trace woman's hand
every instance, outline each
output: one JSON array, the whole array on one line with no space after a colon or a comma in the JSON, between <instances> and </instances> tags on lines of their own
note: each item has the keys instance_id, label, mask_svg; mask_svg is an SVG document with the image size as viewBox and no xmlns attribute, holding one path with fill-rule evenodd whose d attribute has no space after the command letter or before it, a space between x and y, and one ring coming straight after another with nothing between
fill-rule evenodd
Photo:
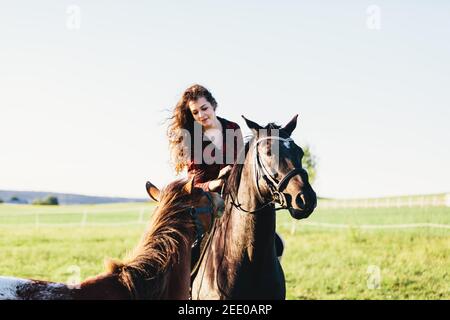
<instances>
[{"instance_id":1,"label":"woman's hand","mask_svg":"<svg viewBox=\"0 0 450 320\"><path fill-rule=\"evenodd\" d=\"M222 179L218 179L210 181L208 187L210 191L215 192L220 192L223 185L224 185L225 181Z\"/></svg>"},{"instance_id":2,"label":"woman's hand","mask_svg":"<svg viewBox=\"0 0 450 320\"><path fill-rule=\"evenodd\" d=\"M215 192L220 192L222 187L224 184L227 177L231 171L232 167L233 166L229 165L221 169L218 175L217 179L210 181L209 186L209 190Z\"/></svg>"},{"instance_id":3,"label":"woman's hand","mask_svg":"<svg viewBox=\"0 0 450 320\"><path fill-rule=\"evenodd\" d=\"M232 170L232 166L230 165L227 166L221 169L219 173L217 178L219 179L223 179L226 178L231 171Z\"/></svg>"}]
</instances>

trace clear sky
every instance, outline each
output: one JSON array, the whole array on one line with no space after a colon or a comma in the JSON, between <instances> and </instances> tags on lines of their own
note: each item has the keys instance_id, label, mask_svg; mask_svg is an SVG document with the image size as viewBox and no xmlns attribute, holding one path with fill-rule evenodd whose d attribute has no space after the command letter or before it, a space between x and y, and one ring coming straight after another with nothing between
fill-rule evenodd
<instances>
[{"instance_id":1,"label":"clear sky","mask_svg":"<svg viewBox=\"0 0 450 320\"><path fill-rule=\"evenodd\" d=\"M364 197L442 192L450 192L450 1L444 1L305 1L80 1L1 1L0 9L0 189L53 191L112 196L145 197L144 181L149 180L160 186L176 178L169 164L165 119L185 88L195 82L209 87L219 104L218 115L237 122L246 130L241 114L261 124L273 121L283 125L298 113L300 122L293 136L299 145L309 144L318 158L318 178L314 186L319 195L333 197Z\"/></svg>"}]
</instances>

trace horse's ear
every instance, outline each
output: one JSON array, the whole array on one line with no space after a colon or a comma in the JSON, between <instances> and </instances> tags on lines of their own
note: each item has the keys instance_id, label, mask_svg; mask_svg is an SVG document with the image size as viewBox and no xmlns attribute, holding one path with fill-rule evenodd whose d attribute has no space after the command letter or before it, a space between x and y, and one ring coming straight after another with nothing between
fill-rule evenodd
<instances>
[{"instance_id":1,"label":"horse's ear","mask_svg":"<svg viewBox=\"0 0 450 320\"><path fill-rule=\"evenodd\" d=\"M242 115L241 115L242 117L245 121L248 127L253 131L257 131L263 128L258 124L246 118Z\"/></svg>"},{"instance_id":2,"label":"horse's ear","mask_svg":"<svg viewBox=\"0 0 450 320\"><path fill-rule=\"evenodd\" d=\"M191 194L193 189L194 189L194 177L191 177L188 181L184 187L184 189L187 194Z\"/></svg>"},{"instance_id":3,"label":"horse's ear","mask_svg":"<svg viewBox=\"0 0 450 320\"><path fill-rule=\"evenodd\" d=\"M282 128L284 130L288 133L289 137L290 136L296 127L297 123L298 114L293 117L293 118L287 125Z\"/></svg>"},{"instance_id":4,"label":"horse's ear","mask_svg":"<svg viewBox=\"0 0 450 320\"><path fill-rule=\"evenodd\" d=\"M146 184L146 188L148 195L149 193L150 198L157 202L159 202L160 196L160 190L154 185L151 182L147 181Z\"/></svg>"}]
</instances>

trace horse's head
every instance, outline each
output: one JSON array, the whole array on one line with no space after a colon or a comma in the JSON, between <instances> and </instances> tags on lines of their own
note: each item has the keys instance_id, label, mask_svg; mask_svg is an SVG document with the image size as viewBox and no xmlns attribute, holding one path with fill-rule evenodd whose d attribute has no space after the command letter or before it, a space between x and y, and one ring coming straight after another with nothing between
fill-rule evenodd
<instances>
[{"instance_id":1,"label":"horse's head","mask_svg":"<svg viewBox=\"0 0 450 320\"><path fill-rule=\"evenodd\" d=\"M224 209L224 201L217 192L205 192L203 189L195 187L193 177L184 184L180 185L178 181L168 185L161 191L154 185L148 181L146 184L146 188L147 192L152 199L157 202L169 201L172 203L180 203L182 207L186 209L186 213L191 215L192 218L196 227L196 236L198 240L205 232L209 232L214 222L214 219L222 216Z\"/></svg>"},{"instance_id":2,"label":"horse's head","mask_svg":"<svg viewBox=\"0 0 450 320\"><path fill-rule=\"evenodd\" d=\"M265 201L273 201L288 209L292 217L299 219L307 218L314 210L317 204L316 194L308 181L308 174L302 167L302 158L304 154L303 150L292 140L291 135L297 124L297 114L286 126L281 127L271 123L264 127L244 117L248 127L253 131L254 138L249 151L253 160L254 174L256 181L256 188L261 199Z\"/></svg>"}]
</instances>

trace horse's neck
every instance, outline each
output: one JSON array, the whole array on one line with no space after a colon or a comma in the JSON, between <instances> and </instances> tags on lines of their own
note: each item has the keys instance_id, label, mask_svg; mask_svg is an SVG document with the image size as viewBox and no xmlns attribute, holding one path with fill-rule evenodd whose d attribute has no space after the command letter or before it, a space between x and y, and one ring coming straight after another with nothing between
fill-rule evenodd
<instances>
[{"instance_id":1,"label":"horse's neck","mask_svg":"<svg viewBox=\"0 0 450 320\"><path fill-rule=\"evenodd\" d=\"M79 287L73 288L72 293L73 299L78 300L127 300L132 298L131 294L125 286L120 282L118 274L105 273L88 279L79 284Z\"/></svg>"},{"instance_id":2,"label":"horse's neck","mask_svg":"<svg viewBox=\"0 0 450 320\"><path fill-rule=\"evenodd\" d=\"M270 205L255 213L245 213L235 208L232 208L231 215L233 229L237 229L240 231L233 230L233 236L239 234L244 244L248 244L246 250L251 258L256 255L267 256L271 251L274 242L275 230L275 212L272 206ZM255 185L251 166L246 165L243 170L238 192L238 200L247 211L254 211L260 209L265 205L257 195L256 185Z\"/></svg>"},{"instance_id":3,"label":"horse's neck","mask_svg":"<svg viewBox=\"0 0 450 320\"><path fill-rule=\"evenodd\" d=\"M257 192L253 183L253 175L251 165L248 161L242 170L237 194L232 193L227 196L226 213L218 222L216 232L194 281L192 291L192 299L253 299L257 298L268 299L280 299L285 296L284 277L275 253L274 243L275 231L275 211L271 205L256 213L246 213L233 206L232 201L241 204L242 208L249 211L253 211L265 205L256 197Z\"/></svg>"},{"instance_id":4,"label":"horse's neck","mask_svg":"<svg viewBox=\"0 0 450 320\"><path fill-rule=\"evenodd\" d=\"M171 266L167 269L166 273L157 275L159 277L166 278L161 283L163 287L158 290L162 293L154 298L158 299L181 300L187 300L190 296L190 279L191 257L191 247L194 241L195 233L194 227L189 228L189 230L180 230L178 231L188 232L187 238L188 242L179 241L177 246L178 255L178 259L173 259L171 262Z\"/></svg>"},{"instance_id":5,"label":"horse's neck","mask_svg":"<svg viewBox=\"0 0 450 320\"><path fill-rule=\"evenodd\" d=\"M189 298L190 280L190 272L191 254L190 247L192 240L186 245L180 242L179 255L179 259L173 263L172 267L168 270L166 274L159 274L158 277L165 277L166 279L160 282L165 286L161 290L157 290L162 293L156 297L152 297L158 299L167 299L174 300L181 299L186 300ZM131 293L122 283L119 279L119 274L111 273L106 273L86 280L80 284L80 290L72 290L71 296L75 299L132 299L133 297ZM154 284L151 280L146 283L150 290ZM145 299L150 297L140 297Z\"/></svg>"},{"instance_id":6,"label":"horse's neck","mask_svg":"<svg viewBox=\"0 0 450 320\"><path fill-rule=\"evenodd\" d=\"M164 229L148 230L133 254L126 263L117 262L113 262L108 267L107 276L119 275L117 281L124 284L128 291L130 298L147 299L189 299L190 275L191 253L190 248L194 240L195 234L194 227L187 224L182 228L178 223L171 229ZM169 232L178 235L167 239ZM99 279L94 279L93 288ZM177 229L175 233L173 229Z\"/></svg>"},{"instance_id":7,"label":"horse's neck","mask_svg":"<svg viewBox=\"0 0 450 320\"><path fill-rule=\"evenodd\" d=\"M193 239L190 239L188 245L180 244L179 259L173 266L169 272L168 279L168 284L165 299L176 300L188 300L190 296L190 282L191 260L191 246L193 242Z\"/></svg>"}]
</instances>

